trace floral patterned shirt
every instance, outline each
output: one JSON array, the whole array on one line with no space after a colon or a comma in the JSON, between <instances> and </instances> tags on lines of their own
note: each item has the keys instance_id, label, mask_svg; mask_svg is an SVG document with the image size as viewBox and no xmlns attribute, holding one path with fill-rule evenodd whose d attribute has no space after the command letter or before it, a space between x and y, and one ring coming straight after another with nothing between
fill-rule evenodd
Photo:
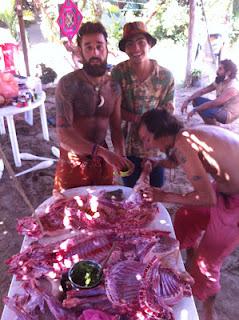
<instances>
[{"instance_id":1,"label":"floral patterned shirt","mask_svg":"<svg viewBox=\"0 0 239 320\"><path fill-rule=\"evenodd\" d=\"M151 60L153 63L153 71L147 79L143 81L139 81L133 74L130 65L129 60L117 64L119 65L114 67L111 74L114 80L115 80L120 84L122 91L122 109L123 109L134 114L141 115L146 111L161 107L164 108L169 103L173 103L174 95L174 79L170 71L165 68L160 66L155 60ZM123 129L126 140L126 152L128 156L134 156L142 158L156 156L160 153L157 150L145 151L138 135L137 125L132 122L123 121Z\"/></svg>"}]
</instances>

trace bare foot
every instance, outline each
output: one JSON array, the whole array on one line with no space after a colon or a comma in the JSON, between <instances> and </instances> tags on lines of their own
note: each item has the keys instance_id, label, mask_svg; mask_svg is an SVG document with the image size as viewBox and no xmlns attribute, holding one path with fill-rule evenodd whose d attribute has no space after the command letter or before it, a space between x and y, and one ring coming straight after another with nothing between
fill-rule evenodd
<instances>
[{"instance_id":1,"label":"bare foot","mask_svg":"<svg viewBox=\"0 0 239 320\"><path fill-rule=\"evenodd\" d=\"M216 313L214 305L215 305L215 297L217 296L212 296L214 297L209 297L203 304L203 319L201 320L218 320L217 313Z\"/></svg>"}]
</instances>

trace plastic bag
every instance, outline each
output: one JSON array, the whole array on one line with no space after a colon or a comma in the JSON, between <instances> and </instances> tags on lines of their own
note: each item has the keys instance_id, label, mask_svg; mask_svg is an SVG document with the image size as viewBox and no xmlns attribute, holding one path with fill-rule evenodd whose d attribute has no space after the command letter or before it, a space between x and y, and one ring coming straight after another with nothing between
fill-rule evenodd
<instances>
[{"instance_id":1,"label":"plastic bag","mask_svg":"<svg viewBox=\"0 0 239 320\"><path fill-rule=\"evenodd\" d=\"M18 90L19 92L18 84L16 80L12 74L8 73L4 73L0 72L0 96L4 98L4 100L7 100L14 97L18 96Z\"/></svg>"}]
</instances>

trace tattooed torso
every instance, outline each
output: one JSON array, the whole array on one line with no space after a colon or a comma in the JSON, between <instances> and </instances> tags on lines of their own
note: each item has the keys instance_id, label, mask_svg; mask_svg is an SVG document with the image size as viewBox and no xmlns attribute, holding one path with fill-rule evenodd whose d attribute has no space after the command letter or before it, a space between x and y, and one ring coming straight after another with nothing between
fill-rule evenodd
<instances>
[{"instance_id":1,"label":"tattooed torso","mask_svg":"<svg viewBox=\"0 0 239 320\"><path fill-rule=\"evenodd\" d=\"M109 119L112 114L113 113L116 101L120 94L120 89L118 85L111 80L110 76L104 76L101 86L99 91L96 91L94 86L86 80L81 69L71 73L62 78L59 83L56 94L57 120L57 127L74 127L79 133L84 135L86 138L94 141L97 135L99 140L104 139L109 123ZM103 97L104 101L103 105L99 107L101 97Z\"/></svg>"}]
</instances>

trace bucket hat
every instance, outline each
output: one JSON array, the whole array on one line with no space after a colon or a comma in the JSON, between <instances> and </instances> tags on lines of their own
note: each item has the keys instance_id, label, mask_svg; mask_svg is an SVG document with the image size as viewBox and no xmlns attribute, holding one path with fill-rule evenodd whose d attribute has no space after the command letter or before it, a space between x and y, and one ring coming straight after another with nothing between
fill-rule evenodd
<instances>
[{"instance_id":1,"label":"bucket hat","mask_svg":"<svg viewBox=\"0 0 239 320\"><path fill-rule=\"evenodd\" d=\"M123 32L123 36L121 40L119 42L119 48L120 50L125 52L125 48L126 42L136 35L141 34L145 35L151 46L152 48L156 43L157 42L156 38L155 38L149 34L145 25L143 22L137 21L138 22L133 22L127 23L124 25Z\"/></svg>"}]
</instances>

